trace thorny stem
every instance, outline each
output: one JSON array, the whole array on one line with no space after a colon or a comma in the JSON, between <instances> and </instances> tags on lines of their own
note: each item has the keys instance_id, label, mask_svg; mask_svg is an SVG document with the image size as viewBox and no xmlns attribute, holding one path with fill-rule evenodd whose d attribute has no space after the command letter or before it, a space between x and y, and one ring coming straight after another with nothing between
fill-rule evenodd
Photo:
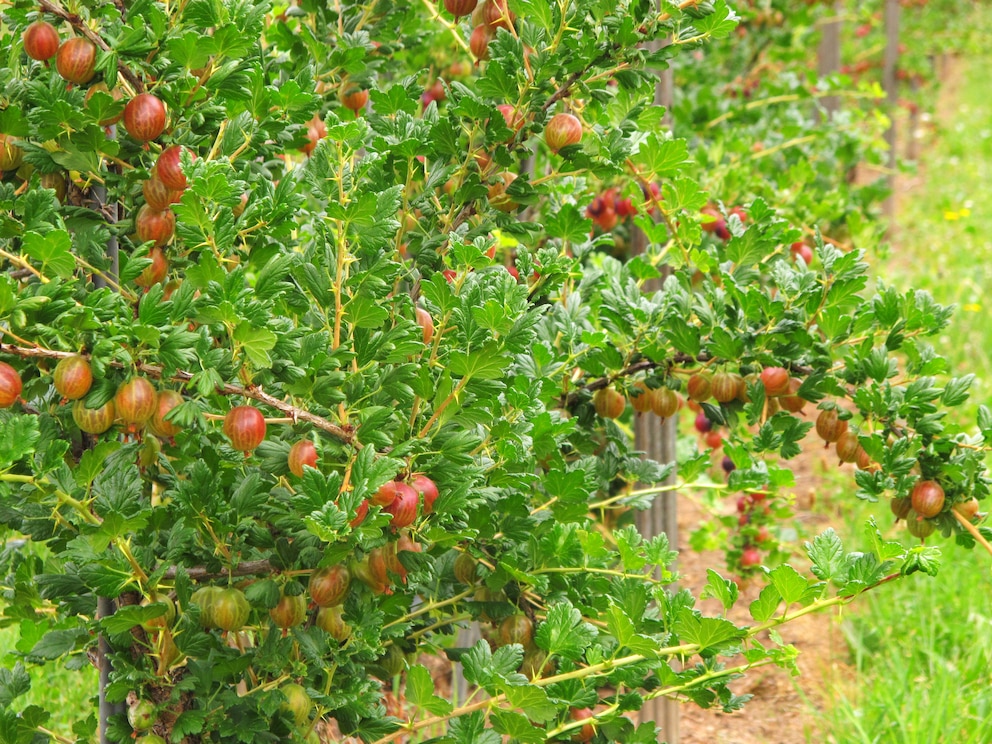
<instances>
[{"instance_id":1,"label":"thorny stem","mask_svg":"<svg viewBox=\"0 0 992 744\"><path fill-rule=\"evenodd\" d=\"M696 489L727 490L726 484L680 481L679 483L629 491L617 495L589 505L590 510L601 508L625 499L658 494L685 489Z\"/></svg>"},{"instance_id":2,"label":"thorny stem","mask_svg":"<svg viewBox=\"0 0 992 744\"><path fill-rule=\"evenodd\" d=\"M135 558L131 550L128 542L119 538L114 542L118 548L125 557L132 568L141 585L146 587L149 582L149 578L147 574L141 567Z\"/></svg>"},{"instance_id":3,"label":"thorny stem","mask_svg":"<svg viewBox=\"0 0 992 744\"><path fill-rule=\"evenodd\" d=\"M439 417L447 407L451 401L455 399L469 381L470 377L466 374L459 382L447 397L434 411L431 416L422 428L418 434L418 438L423 438L431 428Z\"/></svg>"},{"instance_id":4,"label":"thorny stem","mask_svg":"<svg viewBox=\"0 0 992 744\"><path fill-rule=\"evenodd\" d=\"M468 597L475 592L474 588L464 591L446 600L434 603L428 603L421 606L416 610L384 625L383 629L389 628L409 621L419 616L434 610L454 604Z\"/></svg>"},{"instance_id":5,"label":"thorny stem","mask_svg":"<svg viewBox=\"0 0 992 744\"><path fill-rule=\"evenodd\" d=\"M612 659L569 672L533 680L532 685L543 687L566 681L602 675L627 666L663 657L689 657L704 649L700 644L683 644L678 646L662 647L650 656L638 654ZM391 734L376 740L374 744L384 744L395 741L415 732L476 711L487 709L500 709L507 701L505 694L501 693L491 698L457 708L446 715L432 717L415 722L411 720L407 724ZM806 615L836 606L848 604L858 595L846 596L836 596L816 601L791 613L786 612L761 624L744 629L743 641L763 632ZM712 672L679 685L654 691L650 697L671 696L683 691L716 674L722 675L730 672L726 670L720 672ZM889 575L863 590L867 591L901 577L899 573ZM758 666L757 662L750 667Z\"/></svg>"},{"instance_id":6,"label":"thorny stem","mask_svg":"<svg viewBox=\"0 0 992 744\"><path fill-rule=\"evenodd\" d=\"M952 508L951 512L955 518L975 539L988 552L992 555L992 546L974 525L955 509Z\"/></svg>"},{"instance_id":7,"label":"thorny stem","mask_svg":"<svg viewBox=\"0 0 992 744\"><path fill-rule=\"evenodd\" d=\"M18 266L35 275L41 282L46 284L50 282L50 279L42 274L26 260L20 257L3 250L0 250L0 257L5 258L15 265Z\"/></svg>"}]
</instances>

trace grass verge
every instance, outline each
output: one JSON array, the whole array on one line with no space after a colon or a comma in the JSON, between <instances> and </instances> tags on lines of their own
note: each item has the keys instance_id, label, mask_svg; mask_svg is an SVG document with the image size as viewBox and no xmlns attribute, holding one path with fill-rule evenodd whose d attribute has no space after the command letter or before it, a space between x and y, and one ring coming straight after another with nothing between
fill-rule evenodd
<instances>
[{"instance_id":1,"label":"grass verge","mask_svg":"<svg viewBox=\"0 0 992 744\"><path fill-rule=\"evenodd\" d=\"M831 706L820 714L828 740L848 744L895 742L902 744L986 744L992 740L992 688L988 661L992 658L992 580L989 555L981 550L971 551L937 538L945 556L938 578L914 577L860 601L842 625L850 651L850 666L835 681ZM958 82L938 116L940 127L937 142L921 163L924 184L901 200L896 249L879 271L893 286L927 290L940 302L959 306L951 326L933 344L949 359L949 375L977 374L972 393L973 403L988 402L992 386L992 266L992 106L987 81L988 59L978 57L955 63L950 70ZM874 505L849 515L851 528L879 509Z\"/></svg>"}]
</instances>

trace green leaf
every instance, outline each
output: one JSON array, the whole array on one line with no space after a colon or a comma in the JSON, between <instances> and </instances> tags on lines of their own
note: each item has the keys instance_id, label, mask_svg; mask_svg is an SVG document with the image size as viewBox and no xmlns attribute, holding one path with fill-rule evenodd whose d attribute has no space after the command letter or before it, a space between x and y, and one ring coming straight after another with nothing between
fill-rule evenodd
<instances>
[{"instance_id":1,"label":"green leaf","mask_svg":"<svg viewBox=\"0 0 992 744\"><path fill-rule=\"evenodd\" d=\"M736 28L739 20L735 14L731 12L724 0L717 0L713 4L713 13L694 21L694 26L699 33L709 34L711 38L717 39L726 38Z\"/></svg>"},{"instance_id":2,"label":"green leaf","mask_svg":"<svg viewBox=\"0 0 992 744\"><path fill-rule=\"evenodd\" d=\"M969 374L959 378L954 378L948 382L941 397L941 402L946 406L950 407L962 405L970 397L968 392L975 378L975 374Z\"/></svg>"},{"instance_id":3,"label":"green leaf","mask_svg":"<svg viewBox=\"0 0 992 744\"><path fill-rule=\"evenodd\" d=\"M517 686L507 686L504 690L507 699L513 708L522 710L527 717L536 722L544 722L553 718L557 712L556 708L549 698L547 693L543 688L528 684Z\"/></svg>"},{"instance_id":4,"label":"green leaf","mask_svg":"<svg viewBox=\"0 0 992 744\"><path fill-rule=\"evenodd\" d=\"M786 605L797 603L804 605L808 604L815 598L816 590L815 585L811 586L810 582L802 576L791 566L784 564L773 569L769 575L772 583L778 591Z\"/></svg>"},{"instance_id":5,"label":"green leaf","mask_svg":"<svg viewBox=\"0 0 992 744\"><path fill-rule=\"evenodd\" d=\"M490 720L495 731L523 744L539 744L545 741L546 737L544 729L534 725L524 714L502 709L495 709L490 715Z\"/></svg>"},{"instance_id":6,"label":"green leaf","mask_svg":"<svg viewBox=\"0 0 992 744\"><path fill-rule=\"evenodd\" d=\"M377 328L383 325L389 318L389 311L373 297L365 295L355 295L345 306L345 319L355 328Z\"/></svg>"},{"instance_id":7,"label":"green leaf","mask_svg":"<svg viewBox=\"0 0 992 744\"><path fill-rule=\"evenodd\" d=\"M781 596L777 589L774 585L769 584L762 589L757 599L753 600L749 606L749 610L752 618L758 622L764 622L771 618L781 602Z\"/></svg>"},{"instance_id":8,"label":"green leaf","mask_svg":"<svg viewBox=\"0 0 992 744\"><path fill-rule=\"evenodd\" d=\"M575 204L563 204L560 209L550 215L545 227L549 236L572 242L581 242L586 239L592 227L592 220L585 217Z\"/></svg>"},{"instance_id":9,"label":"green leaf","mask_svg":"<svg viewBox=\"0 0 992 744\"><path fill-rule=\"evenodd\" d=\"M892 559L900 557L905 554L905 547L899 542L885 540L879 530L873 516L865 525L865 536L880 561L884 563Z\"/></svg>"},{"instance_id":10,"label":"green leaf","mask_svg":"<svg viewBox=\"0 0 992 744\"><path fill-rule=\"evenodd\" d=\"M702 599L711 597L716 598L722 603L725 611L729 611L737 601L739 593L739 589L735 581L721 577L714 569L707 569L708 582L701 592L699 597Z\"/></svg>"},{"instance_id":11,"label":"green leaf","mask_svg":"<svg viewBox=\"0 0 992 744\"><path fill-rule=\"evenodd\" d=\"M448 363L448 368L452 375L458 377L468 377L481 380L496 380L501 378L512 360L509 356L498 352L495 348L491 347L474 352L466 353L457 350L451 354Z\"/></svg>"},{"instance_id":12,"label":"green leaf","mask_svg":"<svg viewBox=\"0 0 992 744\"><path fill-rule=\"evenodd\" d=\"M406 693L408 701L414 705L424 709L435 715L447 715L452 709L452 703L436 695L433 681L427 668L421 665L414 665L407 671L406 684Z\"/></svg>"},{"instance_id":13,"label":"green leaf","mask_svg":"<svg viewBox=\"0 0 992 744\"><path fill-rule=\"evenodd\" d=\"M272 360L269 352L276 346L277 338L272 331L262 328L256 328L244 321L236 327L233 335L235 340L241 345L244 352L256 367L265 368L272 366Z\"/></svg>"},{"instance_id":14,"label":"green leaf","mask_svg":"<svg viewBox=\"0 0 992 744\"><path fill-rule=\"evenodd\" d=\"M606 616L608 630L617 639L619 646L628 648L631 652L648 656L652 656L656 653L658 646L657 642L646 636L637 633L633 623L627 614L621 607L611 600Z\"/></svg>"},{"instance_id":15,"label":"green leaf","mask_svg":"<svg viewBox=\"0 0 992 744\"><path fill-rule=\"evenodd\" d=\"M723 618L701 617L688 608L681 611L675 625L675 631L683 643L698 644L699 648L698 653L705 658L721 653L735 645L737 641L744 637L744 631L738 628L731 622Z\"/></svg>"},{"instance_id":16,"label":"green leaf","mask_svg":"<svg viewBox=\"0 0 992 744\"><path fill-rule=\"evenodd\" d=\"M41 263L41 272L48 278L66 278L71 277L76 266L71 250L72 241L67 231L61 230L53 230L44 235L34 232L28 232L23 235L22 250L33 259Z\"/></svg>"},{"instance_id":17,"label":"green leaf","mask_svg":"<svg viewBox=\"0 0 992 744\"><path fill-rule=\"evenodd\" d=\"M19 660L12 668L0 668L0 708L8 708L16 698L27 693L31 686L30 676Z\"/></svg>"},{"instance_id":18,"label":"green leaf","mask_svg":"<svg viewBox=\"0 0 992 744\"><path fill-rule=\"evenodd\" d=\"M74 650L90 636L84 628L53 630L47 633L31 650L28 655L30 657L46 659L56 659Z\"/></svg>"},{"instance_id":19,"label":"green leaf","mask_svg":"<svg viewBox=\"0 0 992 744\"><path fill-rule=\"evenodd\" d=\"M839 537L831 527L814 537L813 541L805 543L805 551L812 564L811 571L816 577L824 581L832 581L836 584L843 571L846 563L843 545Z\"/></svg>"},{"instance_id":20,"label":"green leaf","mask_svg":"<svg viewBox=\"0 0 992 744\"><path fill-rule=\"evenodd\" d=\"M8 418L0 428L0 470L7 468L33 452L41 436L38 423L38 417L33 415L16 415Z\"/></svg>"},{"instance_id":21,"label":"green leaf","mask_svg":"<svg viewBox=\"0 0 992 744\"><path fill-rule=\"evenodd\" d=\"M167 611L166 605L160 601L146 606L132 605L119 608L115 613L101 620L100 624L111 636L127 632L132 628L155 618L164 616Z\"/></svg>"},{"instance_id":22,"label":"green leaf","mask_svg":"<svg viewBox=\"0 0 992 744\"><path fill-rule=\"evenodd\" d=\"M486 728L484 712L478 711L453 719L449 724L449 735L453 740L455 744L502 744L502 737L494 730Z\"/></svg>"},{"instance_id":23,"label":"green leaf","mask_svg":"<svg viewBox=\"0 0 992 744\"><path fill-rule=\"evenodd\" d=\"M563 600L551 606L548 610L546 620L539 625L534 639L537 646L553 656L560 656L574 661L580 659L585 650L595 641L597 634L595 627L582 620L581 612Z\"/></svg>"},{"instance_id":24,"label":"green leaf","mask_svg":"<svg viewBox=\"0 0 992 744\"><path fill-rule=\"evenodd\" d=\"M679 173L682 167L688 161L688 147L686 141L682 139L665 139L663 134L652 133L640 147L633 159L640 167L646 180L653 181L673 176Z\"/></svg>"}]
</instances>

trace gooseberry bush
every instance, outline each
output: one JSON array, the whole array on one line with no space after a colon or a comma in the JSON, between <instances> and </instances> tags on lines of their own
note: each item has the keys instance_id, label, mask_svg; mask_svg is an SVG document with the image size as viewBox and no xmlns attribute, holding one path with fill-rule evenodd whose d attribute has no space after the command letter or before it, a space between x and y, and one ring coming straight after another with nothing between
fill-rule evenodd
<instances>
[{"instance_id":1,"label":"gooseberry bush","mask_svg":"<svg viewBox=\"0 0 992 744\"><path fill-rule=\"evenodd\" d=\"M2 736L20 743L51 736L48 710L17 704L31 684L24 665L54 663L78 670L108 651L107 701L125 706L105 723L111 741L427 740L458 742L657 741L656 724L625 715L665 695L731 711L745 703L727 684L761 664L792 666L796 652L768 630L913 572L936 570L936 548L892 542L870 524L861 550L849 553L831 530L806 544L811 576L785 563L763 567L758 535L740 546L740 562L764 584L744 625L726 617L740 597L737 583L713 570L701 595L719 600L723 613L704 613L690 591L671 588L676 554L664 535L640 535L631 522L674 472L690 484L712 464L707 451L668 464L643 460L630 437L633 416L673 417L687 396L721 433L729 485L755 513L793 482L787 460L829 441L854 463L851 496L890 502L917 537L934 532L968 543L980 540L978 503L989 491L983 458L992 418L981 408L977 429L957 429L944 414L967 400L970 377L937 382L947 365L925 340L945 327L950 313L923 293L871 285L860 248L840 249L759 194L704 192L690 142L669 132L654 101L657 70L735 37L739 17L721 0L705 3L604 0L270 4L262 0L62 4L15 1L4 10L0 182L0 522L27 545L2 553L6 623L18 626L18 665L0 673ZM447 656L482 694L453 703L423 662L423 656ZM613 230L635 226L647 239L645 252L618 261ZM453 646L458 627L480 621L486 638L469 649ZM71 736L92 737L98 719L81 710Z\"/></svg>"}]
</instances>

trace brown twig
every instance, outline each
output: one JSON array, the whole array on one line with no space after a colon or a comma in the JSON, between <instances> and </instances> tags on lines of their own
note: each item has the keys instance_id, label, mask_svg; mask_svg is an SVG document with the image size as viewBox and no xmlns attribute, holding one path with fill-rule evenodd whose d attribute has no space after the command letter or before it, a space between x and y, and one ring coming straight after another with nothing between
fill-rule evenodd
<instances>
[{"instance_id":1,"label":"brown twig","mask_svg":"<svg viewBox=\"0 0 992 744\"><path fill-rule=\"evenodd\" d=\"M48 0L37 0L42 9L61 18L69 23L80 33L91 41L99 48L105 51L111 51L110 47L98 34L88 27L80 16L69 12L60 6ZM145 93L145 87L141 79L119 60L117 64L119 73L128 81L137 93Z\"/></svg>"},{"instance_id":2,"label":"brown twig","mask_svg":"<svg viewBox=\"0 0 992 744\"><path fill-rule=\"evenodd\" d=\"M324 418L279 399L253 386L241 386L227 383L217 387L217 392L226 395L239 395L260 402L284 413L294 421L304 421L326 432L342 442L361 448L361 443L356 440L356 431L352 428L344 428ZM74 356L75 352L67 352L44 349L39 347L29 348L0 343L0 352L24 358L35 358L58 359ZM160 366L139 362L136 369L150 377L184 383L190 382L195 375L186 371L178 371L167 377ZM112 362L112 366L123 367L122 363Z\"/></svg>"},{"instance_id":3,"label":"brown twig","mask_svg":"<svg viewBox=\"0 0 992 744\"><path fill-rule=\"evenodd\" d=\"M233 576L265 575L273 573L274 569L270 561L266 560L244 561L229 569L223 568L218 571L211 571L202 566L188 568L186 572L191 579L200 580ZM173 566L166 570L163 578L169 580L175 580L179 567Z\"/></svg>"}]
</instances>

